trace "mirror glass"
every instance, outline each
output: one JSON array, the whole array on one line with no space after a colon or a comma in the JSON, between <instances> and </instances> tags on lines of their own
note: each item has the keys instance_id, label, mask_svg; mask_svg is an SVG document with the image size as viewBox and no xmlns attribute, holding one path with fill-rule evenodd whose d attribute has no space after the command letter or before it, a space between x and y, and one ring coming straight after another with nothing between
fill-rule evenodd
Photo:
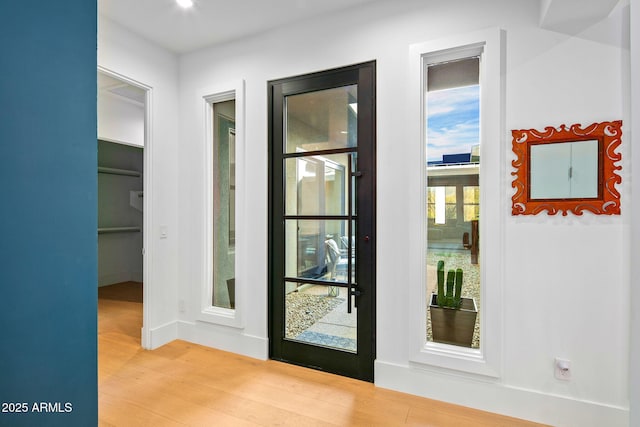
<instances>
[{"instance_id":1,"label":"mirror glass","mask_svg":"<svg viewBox=\"0 0 640 427\"><path fill-rule=\"evenodd\" d=\"M623 157L617 150L622 141L622 121L594 123L584 127L579 124L554 126L547 126L544 130L530 129L512 130L512 147L515 158L511 163L514 168L512 186L515 191L512 197L512 215L536 215L545 211L550 215L572 213L579 216L586 212L597 215L620 215L620 193L616 187L622 182L622 177L617 173L623 168L619 163Z\"/></svg>"},{"instance_id":2,"label":"mirror glass","mask_svg":"<svg viewBox=\"0 0 640 427\"><path fill-rule=\"evenodd\" d=\"M572 141L530 145L530 199L573 199L598 198L598 140L593 139L584 141Z\"/></svg>"}]
</instances>

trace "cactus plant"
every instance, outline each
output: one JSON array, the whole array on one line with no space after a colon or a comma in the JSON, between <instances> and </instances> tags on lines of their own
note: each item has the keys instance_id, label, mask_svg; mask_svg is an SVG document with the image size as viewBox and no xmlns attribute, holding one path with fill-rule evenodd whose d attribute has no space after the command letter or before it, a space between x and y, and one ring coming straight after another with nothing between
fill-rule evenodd
<instances>
[{"instance_id":1,"label":"cactus plant","mask_svg":"<svg viewBox=\"0 0 640 427\"><path fill-rule=\"evenodd\" d=\"M437 266L437 282L438 294L437 292L438 297L437 301L438 305L443 306L445 305L445 301L444 278L444 260L439 260Z\"/></svg>"},{"instance_id":2,"label":"cactus plant","mask_svg":"<svg viewBox=\"0 0 640 427\"><path fill-rule=\"evenodd\" d=\"M455 271L455 294L453 303L454 307L459 308L461 304L461 294L463 279L463 270L459 268Z\"/></svg>"},{"instance_id":3,"label":"cactus plant","mask_svg":"<svg viewBox=\"0 0 640 427\"><path fill-rule=\"evenodd\" d=\"M431 294L429 306L433 341L446 344L450 344L468 347L472 346L477 315L477 307L473 298L462 298L463 269L449 270L445 281L444 261L438 261L437 275L438 294Z\"/></svg>"},{"instance_id":4,"label":"cactus plant","mask_svg":"<svg viewBox=\"0 0 640 427\"><path fill-rule=\"evenodd\" d=\"M446 293L445 300L446 301L445 306L449 307L453 307L454 295L454 291L455 271L450 269L447 273Z\"/></svg>"},{"instance_id":5,"label":"cactus plant","mask_svg":"<svg viewBox=\"0 0 640 427\"><path fill-rule=\"evenodd\" d=\"M437 265L437 286L438 290L437 297L437 304L442 307L460 308L461 304L461 294L463 279L463 270L459 268L456 270L450 270L447 272L446 283L446 288L445 290L444 269L444 261L440 260Z\"/></svg>"}]
</instances>

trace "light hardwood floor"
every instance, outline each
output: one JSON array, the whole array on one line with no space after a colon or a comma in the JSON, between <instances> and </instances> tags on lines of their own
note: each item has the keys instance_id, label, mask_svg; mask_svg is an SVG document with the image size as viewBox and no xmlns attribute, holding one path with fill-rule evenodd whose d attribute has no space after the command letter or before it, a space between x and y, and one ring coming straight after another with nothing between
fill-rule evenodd
<instances>
[{"instance_id":1,"label":"light hardwood floor","mask_svg":"<svg viewBox=\"0 0 640 427\"><path fill-rule=\"evenodd\" d=\"M143 350L140 346L140 330L142 323L142 284L128 283L99 288L99 426L108 426L352 426L492 426L517 427L537 424L379 388L372 384L274 361L261 361L181 341L174 341L154 351Z\"/></svg>"}]
</instances>

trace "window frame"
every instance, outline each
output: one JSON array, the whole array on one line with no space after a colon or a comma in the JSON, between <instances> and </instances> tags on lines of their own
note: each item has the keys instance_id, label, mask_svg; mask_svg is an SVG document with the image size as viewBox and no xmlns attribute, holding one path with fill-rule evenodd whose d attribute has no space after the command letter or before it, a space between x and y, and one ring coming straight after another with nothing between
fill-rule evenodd
<instances>
[{"instance_id":1,"label":"window frame","mask_svg":"<svg viewBox=\"0 0 640 427\"><path fill-rule=\"evenodd\" d=\"M412 165L412 175L419 183L419 195L415 193L410 211L413 232L419 231L422 239L411 239L409 264L410 286L410 329L410 364L425 368L429 366L445 368L483 377L496 378L500 376L504 309L503 305L504 247L505 212L507 208L503 176L505 172L504 77L504 32L499 29L491 29L417 44L410 45L410 93L408 98L411 102L408 117L413 141L420 141L415 151L417 161ZM480 313L481 338L479 350L427 341L426 336L427 301L426 288L427 223L426 112L426 65L480 55L480 153L481 165L479 178L480 192L480 217L487 220L480 221L480 235L492 237L480 239L480 251L482 255L481 280L482 309Z\"/></svg>"},{"instance_id":2,"label":"window frame","mask_svg":"<svg viewBox=\"0 0 640 427\"><path fill-rule=\"evenodd\" d=\"M237 228L237 224L244 224L241 202L243 200L245 176L245 148L244 139L245 117L244 113L245 81L240 79L209 88L200 90L198 97L203 109L204 135L203 145L205 182L203 198L205 211L203 228L205 235L203 253L203 280L201 285L200 308L197 318L200 321L242 329L244 328L244 317L243 308L245 304L244 279L245 252L244 235L243 230ZM215 141L214 104L235 99L235 222L236 226L235 235L235 305L233 309L214 306L212 302L213 298L214 262L214 232L213 192L215 184L214 179L214 147Z\"/></svg>"}]
</instances>

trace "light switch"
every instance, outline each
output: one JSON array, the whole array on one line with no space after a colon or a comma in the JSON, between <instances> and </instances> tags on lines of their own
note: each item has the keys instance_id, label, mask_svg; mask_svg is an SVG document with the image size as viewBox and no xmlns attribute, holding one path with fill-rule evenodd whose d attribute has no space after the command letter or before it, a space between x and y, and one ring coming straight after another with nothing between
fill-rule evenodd
<instances>
[{"instance_id":1,"label":"light switch","mask_svg":"<svg viewBox=\"0 0 640 427\"><path fill-rule=\"evenodd\" d=\"M160 238L162 239L166 239L168 236L168 227L166 226L160 226Z\"/></svg>"}]
</instances>

